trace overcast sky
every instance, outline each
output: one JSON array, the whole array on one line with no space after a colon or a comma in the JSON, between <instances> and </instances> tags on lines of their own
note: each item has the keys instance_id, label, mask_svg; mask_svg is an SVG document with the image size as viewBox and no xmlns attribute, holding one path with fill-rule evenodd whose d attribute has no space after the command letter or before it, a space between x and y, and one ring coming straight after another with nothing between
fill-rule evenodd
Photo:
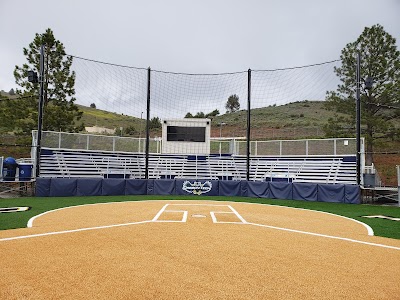
<instances>
[{"instance_id":1,"label":"overcast sky","mask_svg":"<svg viewBox=\"0 0 400 300\"><path fill-rule=\"evenodd\" d=\"M8 91L16 86L13 76L14 65L21 65L26 61L21 50L33 40L35 33L43 33L48 27L53 30L56 38L64 44L67 53L86 58L118 64L178 72L207 73L240 71L249 69L267 69L305 65L338 59L342 48L348 43L354 41L362 32L364 28L378 23L384 26L385 30L397 39L398 48L400 48L400 0L336 0L332 1L310 0L230 0L199 0L185 1L181 0L155 1L117 0L111 1L93 0L37 0L33 1L11 0L0 0L0 90Z\"/></svg>"}]
</instances>

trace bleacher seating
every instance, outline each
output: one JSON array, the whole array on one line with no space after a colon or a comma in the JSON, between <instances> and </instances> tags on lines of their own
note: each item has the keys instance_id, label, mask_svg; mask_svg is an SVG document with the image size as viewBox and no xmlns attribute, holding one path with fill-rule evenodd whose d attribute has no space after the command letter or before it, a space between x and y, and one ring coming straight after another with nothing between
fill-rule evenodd
<instances>
[{"instance_id":1,"label":"bleacher seating","mask_svg":"<svg viewBox=\"0 0 400 300\"><path fill-rule=\"evenodd\" d=\"M62 177L66 178L83 177L105 177L144 178L145 172L145 157L143 153L114 152L82 150L68 150L43 148L40 160L40 177ZM252 157L250 161L250 181L277 181L356 184L356 165L355 156L283 156L279 157L264 156L260 157ZM206 156L184 155L149 154L149 179L176 178L235 180L245 180L247 161L245 156L213 155Z\"/></svg>"}]
</instances>

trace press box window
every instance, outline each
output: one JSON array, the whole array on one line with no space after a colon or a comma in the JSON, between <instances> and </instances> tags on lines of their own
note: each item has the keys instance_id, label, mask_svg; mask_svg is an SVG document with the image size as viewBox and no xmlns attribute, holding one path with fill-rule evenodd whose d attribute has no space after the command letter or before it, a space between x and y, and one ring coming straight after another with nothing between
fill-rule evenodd
<instances>
[{"instance_id":1,"label":"press box window","mask_svg":"<svg viewBox=\"0 0 400 300\"><path fill-rule=\"evenodd\" d=\"M167 141L174 141L195 142L205 142L205 134L206 128L204 127L189 127L171 126L167 126Z\"/></svg>"}]
</instances>

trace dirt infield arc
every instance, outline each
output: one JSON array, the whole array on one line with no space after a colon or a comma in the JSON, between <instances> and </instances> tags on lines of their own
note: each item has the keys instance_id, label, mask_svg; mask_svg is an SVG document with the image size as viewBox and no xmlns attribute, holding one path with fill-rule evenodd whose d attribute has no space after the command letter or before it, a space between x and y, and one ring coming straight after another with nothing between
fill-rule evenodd
<instances>
[{"instance_id":1,"label":"dirt infield arc","mask_svg":"<svg viewBox=\"0 0 400 300\"><path fill-rule=\"evenodd\" d=\"M32 219L29 224L30 228L11 230L0 232L1 273L0 280L0 299L290 299L400 299L400 241L372 236L371 229L360 222L331 214L299 209L267 205L214 201L173 201L169 200L113 203L71 207L48 212Z\"/></svg>"}]
</instances>

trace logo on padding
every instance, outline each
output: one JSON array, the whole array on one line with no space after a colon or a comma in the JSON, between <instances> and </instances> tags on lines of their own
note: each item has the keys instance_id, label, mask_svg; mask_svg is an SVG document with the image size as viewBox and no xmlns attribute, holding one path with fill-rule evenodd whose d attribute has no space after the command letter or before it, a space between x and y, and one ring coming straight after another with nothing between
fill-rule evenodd
<instances>
[{"instance_id":1,"label":"logo on padding","mask_svg":"<svg viewBox=\"0 0 400 300\"><path fill-rule=\"evenodd\" d=\"M187 192L192 194L199 195L207 193L212 190L212 183L209 181L204 182L204 183L198 181L194 181L192 184L190 181L185 181L183 184L182 189Z\"/></svg>"}]
</instances>

